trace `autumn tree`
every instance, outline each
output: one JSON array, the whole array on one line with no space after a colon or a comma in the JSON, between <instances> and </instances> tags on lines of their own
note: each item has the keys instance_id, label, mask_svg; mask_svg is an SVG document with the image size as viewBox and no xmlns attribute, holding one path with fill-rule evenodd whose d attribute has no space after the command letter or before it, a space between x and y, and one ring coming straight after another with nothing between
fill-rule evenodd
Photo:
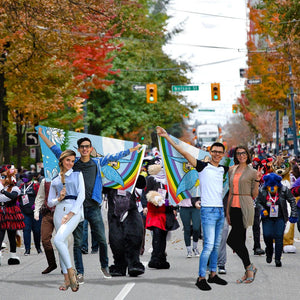
<instances>
[{"instance_id":1,"label":"autumn tree","mask_svg":"<svg viewBox=\"0 0 300 300\"><path fill-rule=\"evenodd\" d=\"M263 131L260 120L266 113L271 111L289 109L287 98L290 92L291 84L295 90L299 90L299 40L300 18L299 1L292 0L278 1L263 0L254 6L250 7L250 28L248 42L248 71L247 75L248 79L260 78L263 83L257 84L247 85L243 95L247 100L240 98L239 101L246 120L256 131L262 133ZM289 67L293 70L293 75L290 74ZM270 125L268 130L272 131Z\"/></svg>"},{"instance_id":2,"label":"autumn tree","mask_svg":"<svg viewBox=\"0 0 300 300\"><path fill-rule=\"evenodd\" d=\"M113 69L121 71L117 74L109 77L114 79L115 83L104 90L99 90L92 92L88 105L89 133L125 138L130 132L137 132L135 140L140 141L138 137L145 136L145 141L149 144L153 142L151 136L157 124L170 128L176 123L177 130L181 128L183 114L189 112L193 106L183 98L170 92L172 84L185 84L189 83L185 73L190 69L187 64L170 59L163 51L163 46L173 34L165 31L167 18L165 7L167 1L143 1L139 1L140 5L130 11L128 6L124 7L119 17L114 20L117 24L129 16L136 27L124 26L122 34L119 40L124 44L113 61ZM158 102L154 104L146 104L146 91L133 91L133 85L145 85L149 83L157 83L158 95ZM174 29L174 35L179 30Z\"/></svg>"},{"instance_id":3,"label":"autumn tree","mask_svg":"<svg viewBox=\"0 0 300 300\"><path fill-rule=\"evenodd\" d=\"M37 1L33 0L21 1L6 0L1 2L0 11L1 16L0 25L0 53L5 53L5 60L0 67L2 89L1 94L1 132L7 141L8 111L12 120L16 123L20 142L25 129L25 124L31 124L31 126L48 117L50 113L61 111L78 113L83 102L75 96L83 96L82 92L94 88L102 88L112 83L105 78L110 72L110 62L113 56L107 57L109 53L114 51L120 46L114 42L115 32L112 21L118 13L120 2L108 1L84 1L76 2L68 0L56 1ZM1 145L1 149L8 149L5 155L5 161L9 162L9 151L8 143ZM122 1L123 5L134 5L134 1ZM69 125L74 124L78 116L73 119L69 120ZM8 44L10 49L5 48Z\"/></svg>"}]
</instances>

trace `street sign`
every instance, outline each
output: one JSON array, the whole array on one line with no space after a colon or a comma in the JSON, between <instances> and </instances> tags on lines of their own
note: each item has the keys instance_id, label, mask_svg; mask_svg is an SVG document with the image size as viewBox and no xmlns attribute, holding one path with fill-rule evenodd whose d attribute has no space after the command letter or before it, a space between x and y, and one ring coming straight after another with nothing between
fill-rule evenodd
<instances>
[{"instance_id":1,"label":"street sign","mask_svg":"<svg viewBox=\"0 0 300 300\"><path fill-rule=\"evenodd\" d=\"M257 79L251 79L247 80L247 83L250 84L261 84L262 82L263 81L259 78Z\"/></svg>"},{"instance_id":2,"label":"street sign","mask_svg":"<svg viewBox=\"0 0 300 300\"><path fill-rule=\"evenodd\" d=\"M146 89L146 85L133 85L132 88L134 91L145 91Z\"/></svg>"},{"instance_id":3,"label":"street sign","mask_svg":"<svg viewBox=\"0 0 300 300\"><path fill-rule=\"evenodd\" d=\"M195 86L181 85L172 85L172 92L176 92L191 91L197 91L199 90L199 86Z\"/></svg>"},{"instance_id":4,"label":"street sign","mask_svg":"<svg viewBox=\"0 0 300 300\"><path fill-rule=\"evenodd\" d=\"M30 148L30 158L35 159L36 157L36 148Z\"/></svg>"},{"instance_id":5,"label":"street sign","mask_svg":"<svg viewBox=\"0 0 300 300\"><path fill-rule=\"evenodd\" d=\"M199 112L215 112L215 109L198 109Z\"/></svg>"},{"instance_id":6,"label":"street sign","mask_svg":"<svg viewBox=\"0 0 300 300\"><path fill-rule=\"evenodd\" d=\"M38 134L34 132L26 132L25 145L28 146L39 146L39 143Z\"/></svg>"},{"instance_id":7,"label":"street sign","mask_svg":"<svg viewBox=\"0 0 300 300\"><path fill-rule=\"evenodd\" d=\"M283 127L283 129L285 129L289 128L289 117L287 116L283 116L282 119L283 123L282 121Z\"/></svg>"}]
</instances>

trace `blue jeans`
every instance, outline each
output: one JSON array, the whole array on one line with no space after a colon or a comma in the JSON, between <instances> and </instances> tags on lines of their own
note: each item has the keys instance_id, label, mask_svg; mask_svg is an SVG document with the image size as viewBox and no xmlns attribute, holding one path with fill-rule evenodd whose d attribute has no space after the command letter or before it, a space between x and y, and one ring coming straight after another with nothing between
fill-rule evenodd
<instances>
[{"instance_id":1,"label":"blue jeans","mask_svg":"<svg viewBox=\"0 0 300 300\"><path fill-rule=\"evenodd\" d=\"M102 268L108 267L107 243L106 241L105 230L101 212L101 207L95 206L91 207L84 207L84 217L89 223L92 231L94 231L96 240L99 245L99 260ZM75 267L78 274L84 274L84 269L83 265L81 249L83 234L83 220L73 232L74 242L73 250Z\"/></svg>"},{"instance_id":2,"label":"blue jeans","mask_svg":"<svg viewBox=\"0 0 300 300\"><path fill-rule=\"evenodd\" d=\"M273 255L273 238L275 241L275 260L281 260L282 250L283 252L283 239L285 227L285 223L283 218L262 218L263 235L265 244L266 244L266 255L270 257L274 256Z\"/></svg>"},{"instance_id":3,"label":"blue jeans","mask_svg":"<svg viewBox=\"0 0 300 300\"><path fill-rule=\"evenodd\" d=\"M84 220L83 223L83 236L81 249L84 250L88 251L88 220ZM99 245L94 236L94 233L91 229L91 240L92 244L91 248L92 250L93 251L97 252L98 250Z\"/></svg>"},{"instance_id":4,"label":"blue jeans","mask_svg":"<svg viewBox=\"0 0 300 300\"><path fill-rule=\"evenodd\" d=\"M31 230L33 233L34 243L37 250L41 249L41 223L42 219L41 215L39 219L37 222L34 218L34 214L30 215L24 214L24 220L25 226L23 229L23 236L25 248L25 250L30 250L31 248Z\"/></svg>"},{"instance_id":5,"label":"blue jeans","mask_svg":"<svg viewBox=\"0 0 300 300\"><path fill-rule=\"evenodd\" d=\"M199 237L200 233L200 213L198 209L193 207L180 207L180 217L182 221L183 225L184 233L184 239L186 247L191 246L191 222L192 220L193 236L193 240L194 242L198 242Z\"/></svg>"},{"instance_id":6,"label":"blue jeans","mask_svg":"<svg viewBox=\"0 0 300 300\"><path fill-rule=\"evenodd\" d=\"M200 211L202 228L203 234L203 249L200 256L199 267L199 277L205 277L207 268L208 260L209 262L209 270L212 272L216 272L217 269L218 251L220 245L224 223L224 212L223 207L201 207Z\"/></svg>"}]
</instances>

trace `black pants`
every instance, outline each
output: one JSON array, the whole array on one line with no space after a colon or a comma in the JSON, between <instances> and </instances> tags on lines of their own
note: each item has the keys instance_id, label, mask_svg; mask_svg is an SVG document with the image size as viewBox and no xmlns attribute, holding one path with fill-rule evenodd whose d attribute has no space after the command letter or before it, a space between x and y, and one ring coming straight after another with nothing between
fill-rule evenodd
<instances>
[{"instance_id":1,"label":"black pants","mask_svg":"<svg viewBox=\"0 0 300 300\"><path fill-rule=\"evenodd\" d=\"M261 248L260 239L260 211L259 207L256 206L255 208L254 221L252 228L253 233L254 245L253 249L255 252L255 249L259 249Z\"/></svg>"},{"instance_id":2,"label":"black pants","mask_svg":"<svg viewBox=\"0 0 300 300\"><path fill-rule=\"evenodd\" d=\"M16 230L7 230L7 232L10 245L10 252L15 253L16 253ZM0 230L0 246L1 246L5 236L5 232L6 230Z\"/></svg>"},{"instance_id":3,"label":"black pants","mask_svg":"<svg viewBox=\"0 0 300 300\"><path fill-rule=\"evenodd\" d=\"M230 210L230 219L232 228L229 234L227 241L227 243L237 254L241 259L245 268L251 264L248 251L245 244L246 240L246 230L244 227L242 217L242 213L240 208L235 208L231 207Z\"/></svg>"},{"instance_id":4,"label":"black pants","mask_svg":"<svg viewBox=\"0 0 300 300\"><path fill-rule=\"evenodd\" d=\"M152 242L153 251L152 252L151 261L165 262L166 260L166 253L165 255L166 247L166 243L167 231L161 230L160 228L154 227L152 229L153 233Z\"/></svg>"}]
</instances>

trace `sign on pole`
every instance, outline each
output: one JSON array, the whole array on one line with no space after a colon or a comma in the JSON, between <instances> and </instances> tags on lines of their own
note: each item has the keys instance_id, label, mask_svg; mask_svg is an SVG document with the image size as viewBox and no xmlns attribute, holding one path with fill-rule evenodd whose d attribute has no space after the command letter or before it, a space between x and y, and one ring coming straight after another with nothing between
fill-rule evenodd
<instances>
[{"instance_id":1,"label":"sign on pole","mask_svg":"<svg viewBox=\"0 0 300 300\"><path fill-rule=\"evenodd\" d=\"M259 78L255 79L251 79L247 80L247 83L250 84L261 84L262 82L263 81Z\"/></svg>"},{"instance_id":2,"label":"sign on pole","mask_svg":"<svg viewBox=\"0 0 300 300\"><path fill-rule=\"evenodd\" d=\"M283 129L285 129L289 128L289 117L287 116L283 116L282 119L283 123L282 121L283 127Z\"/></svg>"},{"instance_id":3,"label":"sign on pole","mask_svg":"<svg viewBox=\"0 0 300 300\"><path fill-rule=\"evenodd\" d=\"M197 91L199 90L199 86L195 86L181 85L172 85L172 92L176 92L191 91Z\"/></svg>"},{"instance_id":4,"label":"sign on pole","mask_svg":"<svg viewBox=\"0 0 300 300\"><path fill-rule=\"evenodd\" d=\"M39 146L39 142L38 135L36 132L26 132L25 145L28 146Z\"/></svg>"},{"instance_id":5,"label":"sign on pole","mask_svg":"<svg viewBox=\"0 0 300 300\"><path fill-rule=\"evenodd\" d=\"M146 89L146 85L133 85L132 88L134 91L145 91Z\"/></svg>"}]
</instances>

